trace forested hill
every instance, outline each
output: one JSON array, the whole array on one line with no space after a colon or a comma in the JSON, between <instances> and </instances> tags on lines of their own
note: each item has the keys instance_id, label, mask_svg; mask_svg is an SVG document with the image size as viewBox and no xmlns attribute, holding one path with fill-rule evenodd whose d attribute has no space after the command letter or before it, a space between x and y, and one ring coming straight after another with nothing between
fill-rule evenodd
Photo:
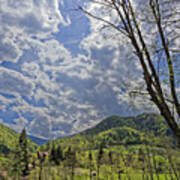
<instances>
[{"instance_id":1,"label":"forested hill","mask_svg":"<svg viewBox=\"0 0 180 180\"><path fill-rule=\"evenodd\" d=\"M142 132L152 133L156 136L170 135L171 134L170 130L167 125L167 124L163 118L163 117L157 114L143 114L133 117L126 117L112 116L107 118L103 120L98 124L96 126L86 130L80 134L85 135L95 135L103 131L105 131L113 128L122 127L124 126L138 130Z\"/></svg>"},{"instance_id":2,"label":"forested hill","mask_svg":"<svg viewBox=\"0 0 180 180\"><path fill-rule=\"evenodd\" d=\"M155 114L143 114L133 117L126 117L112 116L103 120L98 124L94 127L93 127L73 136L65 138L59 138L54 141L56 145L60 144L64 147L73 146L80 149L85 148L85 149L90 148L97 148L102 144L107 147L114 145L128 145L143 144L145 143L154 146L164 146L163 140L168 140L171 144L172 140L172 134L163 118L159 115ZM45 148L46 145L42 146Z\"/></svg>"},{"instance_id":3,"label":"forested hill","mask_svg":"<svg viewBox=\"0 0 180 180\"><path fill-rule=\"evenodd\" d=\"M15 147L16 141L17 141L19 136L18 133L17 133L14 131L1 124L0 125L0 152L4 152L5 153L9 151Z\"/></svg>"},{"instance_id":4,"label":"forested hill","mask_svg":"<svg viewBox=\"0 0 180 180\"><path fill-rule=\"evenodd\" d=\"M112 116L103 120L98 124L96 126L86 130L78 134L71 137L63 138L59 138L56 140L57 144L62 143L65 145L68 144L75 144L81 140L82 143L86 141L86 145L93 141L94 144L92 146L96 147L103 142L108 145L119 144L142 144L144 140L149 143L153 141L154 145L159 145L161 137L166 137L170 138L171 133L166 123L163 118L159 115L155 114L142 114L135 117L126 117ZM0 152L8 152L14 149L19 138L19 134L5 126L0 123ZM41 145L47 142L46 140L42 140L35 137L29 136L27 137L32 140L31 142L29 139L29 145L31 149L36 147L36 146L32 141L37 142L36 143Z\"/></svg>"},{"instance_id":5,"label":"forested hill","mask_svg":"<svg viewBox=\"0 0 180 180\"><path fill-rule=\"evenodd\" d=\"M1 124L0 125L0 153L7 153L15 149L16 146L18 142L19 136L19 134L7 127ZM37 145L33 142L29 140L28 141L29 149L32 150L36 149Z\"/></svg>"}]
</instances>

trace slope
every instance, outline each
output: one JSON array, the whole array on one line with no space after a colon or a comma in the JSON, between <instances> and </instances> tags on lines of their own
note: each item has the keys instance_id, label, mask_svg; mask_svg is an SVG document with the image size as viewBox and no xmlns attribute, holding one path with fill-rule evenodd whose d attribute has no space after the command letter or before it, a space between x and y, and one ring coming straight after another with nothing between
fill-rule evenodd
<instances>
[{"instance_id":1,"label":"slope","mask_svg":"<svg viewBox=\"0 0 180 180\"><path fill-rule=\"evenodd\" d=\"M4 154L8 153L14 149L15 149L17 142L18 142L19 134L7 127L1 124L0 125L0 153L6 153ZM28 141L29 149L32 151L36 149L38 146L33 142L29 140Z\"/></svg>"},{"instance_id":2,"label":"slope","mask_svg":"<svg viewBox=\"0 0 180 180\"><path fill-rule=\"evenodd\" d=\"M94 127L88 129L81 133L83 135L94 135L100 133L100 132L108 130L115 127L120 127L124 126L131 127L131 128L145 132L152 133L155 135L159 136L164 135L169 135L171 134L170 130L167 125L167 124L163 118L163 117L157 114L143 114L133 117L125 117L113 116L109 117L102 121Z\"/></svg>"}]
</instances>

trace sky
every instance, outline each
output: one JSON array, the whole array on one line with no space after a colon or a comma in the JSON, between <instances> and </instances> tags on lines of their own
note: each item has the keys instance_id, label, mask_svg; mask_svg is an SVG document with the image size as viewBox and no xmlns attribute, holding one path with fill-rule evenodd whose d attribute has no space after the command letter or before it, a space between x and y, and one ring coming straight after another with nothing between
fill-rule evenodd
<instances>
[{"instance_id":1,"label":"sky","mask_svg":"<svg viewBox=\"0 0 180 180\"><path fill-rule=\"evenodd\" d=\"M135 102L127 93L139 84L143 83L141 70L133 54L130 46L123 46L118 43L117 39L107 39L96 26L97 22L87 17L81 12L76 10L78 4L84 5L85 1L71 0L12 0L0 0L0 95L0 122L19 132L26 126L28 134L40 137L49 138L54 138L60 136L65 136L76 133L93 126L104 118L112 115L129 116L144 112L149 112L148 104Z\"/></svg>"}]
</instances>

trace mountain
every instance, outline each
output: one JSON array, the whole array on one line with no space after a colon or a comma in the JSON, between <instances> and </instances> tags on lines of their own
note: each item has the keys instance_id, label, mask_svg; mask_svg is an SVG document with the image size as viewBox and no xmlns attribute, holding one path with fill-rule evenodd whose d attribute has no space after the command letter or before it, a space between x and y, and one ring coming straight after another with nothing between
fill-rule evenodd
<instances>
[{"instance_id":1,"label":"mountain","mask_svg":"<svg viewBox=\"0 0 180 180\"><path fill-rule=\"evenodd\" d=\"M41 138L30 135L27 135L28 138L35 143L41 146L42 145L48 142L48 140L46 139Z\"/></svg>"},{"instance_id":2,"label":"mountain","mask_svg":"<svg viewBox=\"0 0 180 180\"><path fill-rule=\"evenodd\" d=\"M167 140L172 143L172 134L165 121L160 115L156 114L142 114L134 117L126 117L112 116L105 119L95 126L80 133L70 137L64 138L59 138L55 140L55 144L60 144L65 147L69 146L73 146L80 149L95 148L99 147L102 144L107 147L107 146L120 145L130 145L147 144L155 146L163 147L165 142L161 140ZM47 145L44 145L43 148L47 148ZM50 144L51 142L47 143Z\"/></svg>"},{"instance_id":3,"label":"mountain","mask_svg":"<svg viewBox=\"0 0 180 180\"><path fill-rule=\"evenodd\" d=\"M10 152L15 149L17 142L18 142L19 134L7 127L1 124L0 125L0 153L5 153L5 154ZM35 150L38 146L34 143L32 141L28 140L29 141L28 145L29 143L29 148L31 151Z\"/></svg>"},{"instance_id":4,"label":"mountain","mask_svg":"<svg viewBox=\"0 0 180 180\"><path fill-rule=\"evenodd\" d=\"M134 129L149 133L150 132L155 133L153 134L157 136L164 135L169 135L171 134L170 130L167 125L167 124L163 118L163 117L157 114L143 114L133 117L126 117L112 116L107 118L103 120L98 124L96 126L86 130L81 134L86 135L92 135L100 133L100 132L108 130L112 128L125 126L130 127Z\"/></svg>"}]
</instances>

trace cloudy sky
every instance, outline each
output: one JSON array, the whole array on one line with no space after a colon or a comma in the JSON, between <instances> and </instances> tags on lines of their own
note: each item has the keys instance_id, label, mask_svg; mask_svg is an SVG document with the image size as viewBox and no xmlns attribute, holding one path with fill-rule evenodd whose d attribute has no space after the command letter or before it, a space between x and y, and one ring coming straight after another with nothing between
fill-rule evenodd
<instances>
[{"instance_id":1,"label":"cloudy sky","mask_svg":"<svg viewBox=\"0 0 180 180\"><path fill-rule=\"evenodd\" d=\"M101 34L94 21L75 9L78 3L83 3L76 0L0 0L0 101L0 121L17 131L21 131L22 127L26 127L29 134L49 138L75 133L94 125L105 117L112 115L117 115L126 116L136 114L140 112L146 111L146 105L138 103L134 104L132 99L128 95L128 91L142 81L140 69L136 61L133 61L134 57L132 53L128 53L133 49L121 45L114 39L108 39Z\"/></svg>"}]
</instances>

